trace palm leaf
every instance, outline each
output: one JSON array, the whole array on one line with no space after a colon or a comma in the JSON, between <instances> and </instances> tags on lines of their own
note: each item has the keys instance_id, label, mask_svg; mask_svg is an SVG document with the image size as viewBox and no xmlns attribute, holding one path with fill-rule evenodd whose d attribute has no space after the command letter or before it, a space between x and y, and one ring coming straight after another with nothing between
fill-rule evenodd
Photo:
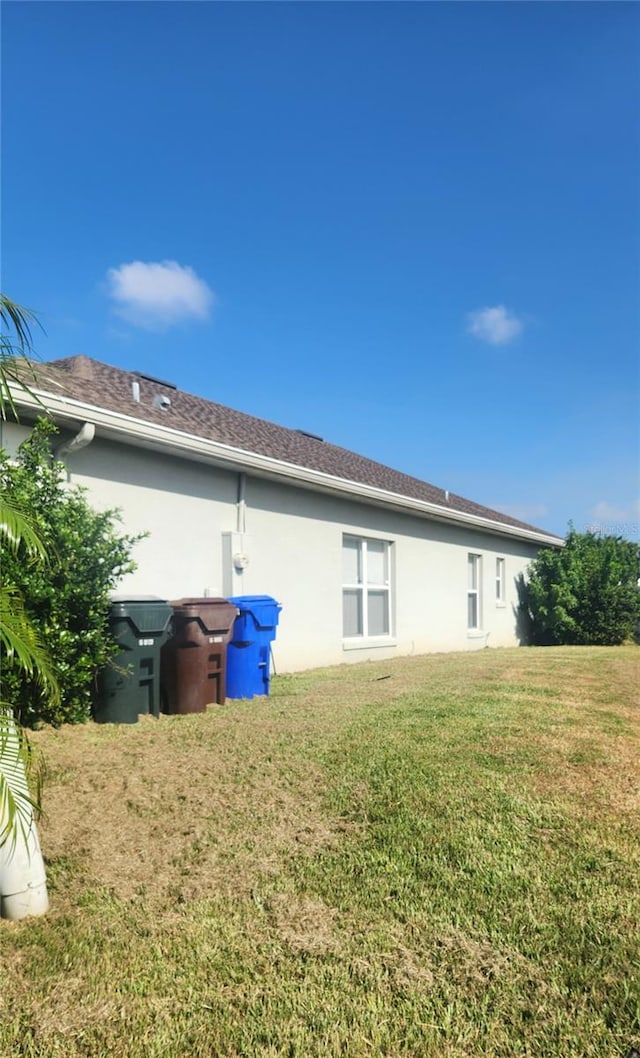
<instances>
[{"instance_id":1,"label":"palm leaf","mask_svg":"<svg viewBox=\"0 0 640 1058\"><path fill-rule=\"evenodd\" d=\"M12 386L20 389L30 397L46 412L46 406L40 398L30 387L25 378L30 378L32 382L37 382L37 376L33 364L28 360L16 355L15 347L8 342L5 335L0 335L0 418L6 421L9 412L14 419L19 420L18 410L13 397Z\"/></svg>"},{"instance_id":2,"label":"palm leaf","mask_svg":"<svg viewBox=\"0 0 640 1058\"><path fill-rule=\"evenodd\" d=\"M0 318L3 328L12 329L15 333L16 345L23 354L32 351L33 346L31 326L36 324L40 326L33 311L16 303L6 295L0 293Z\"/></svg>"},{"instance_id":3,"label":"palm leaf","mask_svg":"<svg viewBox=\"0 0 640 1058\"><path fill-rule=\"evenodd\" d=\"M32 678L55 701L59 700L59 690L56 678L43 641L29 619L24 607L24 602L20 593L13 585L1 585L0 590L0 643L5 660L2 664L16 665L28 676Z\"/></svg>"},{"instance_id":4,"label":"palm leaf","mask_svg":"<svg viewBox=\"0 0 640 1058\"><path fill-rule=\"evenodd\" d=\"M0 292L0 321L3 333L0 334L0 418L5 420L9 413L17 420L18 414L11 387L16 385L44 407L25 379L25 374L36 381L36 373L28 358L34 355L33 350L32 325L41 326L32 310L19 305Z\"/></svg>"},{"instance_id":5,"label":"palm leaf","mask_svg":"<svg viewBox=\"0 0 640 1058\"><path fill-rule=\"evenodd\" d=\"M43 561L47 560L47 552L39 537L33 528L29 519L16 505L12 503L4 496L0 494L0 538L14 554L18 552L20 547L24 547L29 556Z\"/></svg>"},{"instance_id":6,"label":"palm leaf","mask_svg":"<svg viewBox=\"0 0 640 1058\"><path fill-rule=\"evenodd\" d=\"M28 837L40 800L40 771L35 801L30 795L27 778L30 761L29 745L25 731L15 720L10 706L0 702L0 847L10 842L13 851L20 837L28 846ZM45 648L25 609L23 598L15 586L5 584L0 589L0 645L7 665L18 667L55 700L59 700L60 693L55 675ZM0 418L5 420L9 412L16 420L18 416L11 385L19 387L42 404L25 381L25 372L36 378L34 369L27 358L33 353L31 325L38 322L31 311L20 306L5 295L0 293L0 320L3 332L0 336ZM28 517L2 496L0 506L0 537L15 554L22 546L29 556L39 561L46 561L46 551Z\"/></svg>"},{"instance_id":7,"label":"palm leaf","mask_svg":"<svg viewBox=\"0 0 640 1058\"><path fill-rule=\"evenodd\" d=\"M26 844L29 831L31 828L34 814L39 810L39 797L32 798L29 792L26 776L29 768L30 751L26 733L15 721L9 707L3 704L0 708L0 848L9 841L14 849L20 836Z\"/></svg>"}]
</instances>

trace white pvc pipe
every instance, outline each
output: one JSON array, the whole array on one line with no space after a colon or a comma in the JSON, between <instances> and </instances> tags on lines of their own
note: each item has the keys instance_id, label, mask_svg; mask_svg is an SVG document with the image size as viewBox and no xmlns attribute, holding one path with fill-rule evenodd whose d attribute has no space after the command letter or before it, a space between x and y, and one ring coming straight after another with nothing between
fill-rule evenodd
<instances>
[{"instance_id":1,"label":"white pvc pipe","mask_svg":"<svg viewBox=\"0 0 640 1058\"><path fill-rule=\"evenodd\" d=\"M13 829L13 834L0 848L0 917L13 920L46 913L49 905L46 883L46 873L32 808L28 803L20 801L20 819ZM23 760L20 754L20 742L16 726L10 722L3 749L2 769L12 788L28 796L28 784ZM4 832L7 820L3 814L0 818L0 832Z\"/></svg>"},{"instance_id":2,"label":"white pvc pipe","mask_svg":"<svg viewBox=\"0 0 640 1058\"><path fill-rule=\"evenodd\" d=\"M241 534L245 532L246 528L246 473L242 472L238 475L237 509L236 520L236 531Z\"/></svg>"}]
</instances>

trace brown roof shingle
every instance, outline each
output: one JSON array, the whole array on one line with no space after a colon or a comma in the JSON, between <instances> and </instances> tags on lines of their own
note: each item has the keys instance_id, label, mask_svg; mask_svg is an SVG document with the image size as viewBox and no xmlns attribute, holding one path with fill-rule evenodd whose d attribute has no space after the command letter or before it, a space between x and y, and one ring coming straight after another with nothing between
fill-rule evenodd
<instances>
[{"instance_id":1,"label":"brown roof shingle","mask_svg":"<svg viewBox=\"0 0 640 1058\"><path fill-rule=\"evenodd\" d=\"M292 429L280 426L191 394L143 375L110 366L86 356L76 356L37 365L38 388L59 396L64 396L160 425L356 483L381 489L409 498L434 503L451 510L493 520L505 526L551 535L536 527L452 493L442 489L350 451ZM153 406L153 397L164 393L172 403L166 410ZM140 403L133 402L132 382L139 382Z\"/></svg>"}]
</instances>

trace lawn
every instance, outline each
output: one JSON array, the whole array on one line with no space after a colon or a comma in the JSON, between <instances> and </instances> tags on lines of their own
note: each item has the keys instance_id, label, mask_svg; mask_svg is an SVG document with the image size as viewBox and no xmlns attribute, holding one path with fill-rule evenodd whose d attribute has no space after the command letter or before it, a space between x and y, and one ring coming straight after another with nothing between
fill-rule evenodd
<instances>
[{"instance_id":1,"label":"lawn","mask_svg":"<svg viewBox=\"0 0 640 1058\"><path fill-rule=\"evenodd\" d=\"M402 659L275 677L271 699L214 707L201 716L148 719L133 727L81 727L37 732L33 739L48 761L41 839L48 866L52 910L45 919L0 924L0 1054L5 1058L373 1058L514 1058L614 1058L640 1046L640 825L638 696L640 649L627 647L500 650Z\"/></svg>"}]
</instances>

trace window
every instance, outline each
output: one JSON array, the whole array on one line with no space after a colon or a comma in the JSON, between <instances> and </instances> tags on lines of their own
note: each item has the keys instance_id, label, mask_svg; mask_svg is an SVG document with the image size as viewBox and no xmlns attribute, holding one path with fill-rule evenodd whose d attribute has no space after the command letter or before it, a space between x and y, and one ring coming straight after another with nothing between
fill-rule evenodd
<instances>
[{"instance_id":1,"label":"window","mask_svg":"<svg viewBox=\"0 0 640 1058\"><path fill-rule=\"evenodd\" d=\"M344 638L389 636L391 628L390 605L390 543L386 541L343 536L343 634Z\"/></svg>"},{"instance_id":2,"label":"window","mask_svg":"<svg viewBox=\"0 0 640 1058\"><path fill-rule=\"evenodd\" d=\"M468 580L467 603L467 626L469 631L481 629L481 567L482 557L478 554L468 554Z\"/></svg>"},{"instance_id":3,"label":"window","mask_svg":"<svg viewBox=\"0 0 640 1058\"><path fill-rule=\"evenodd\" d=\"M503 605L505 602L505 558L496 558L496 605Z\"/></svg>"}]
</instances>

